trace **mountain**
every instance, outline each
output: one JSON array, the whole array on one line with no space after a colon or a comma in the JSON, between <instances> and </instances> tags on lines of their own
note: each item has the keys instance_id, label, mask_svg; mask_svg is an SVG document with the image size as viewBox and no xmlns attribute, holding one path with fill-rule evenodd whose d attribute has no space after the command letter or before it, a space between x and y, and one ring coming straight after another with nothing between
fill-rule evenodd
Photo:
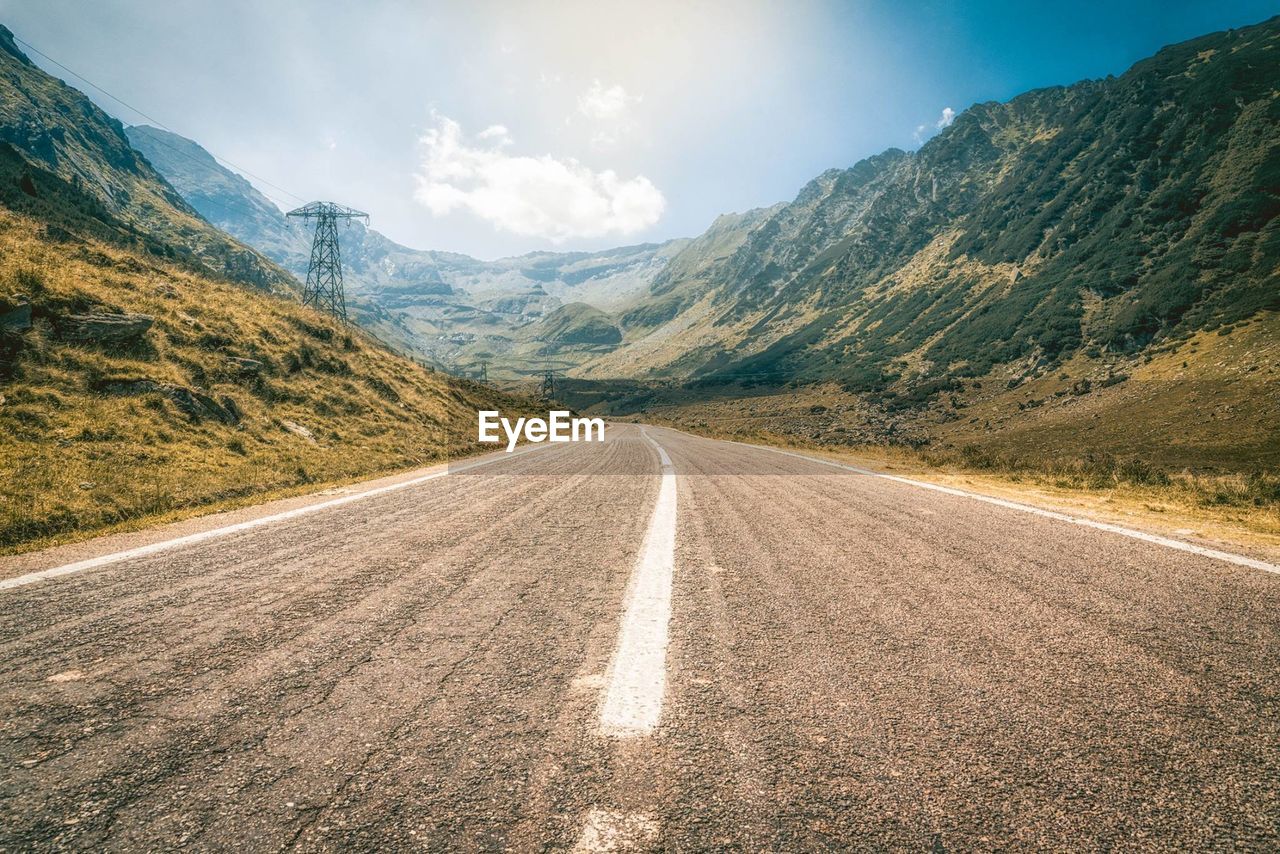
<instances>
[{"instance_id":1,"label":"mountain","mask_svg":"<svg viewBox=\"0 0 1280 854\"><path fill-rule=\"evenodd\" d=\"M456 253L416 250L397 243L358 223L341 234L345 284L356 320L402 349L454 368L466 367L479 360L495 360L496 373L533 373L549 358L562 365L576 364L576 352L543 340L538 348L523 348L518 343L531 337L522 331L565 303L586 302L607 313L620 310L642 295L668 262L688 241L630 246L598 252L535 253L487 262ZM241 176L223 166L194 141L154 127L136 126L126 129L130 142L177 190L196 211L223 230L256 249L304 279L310 251L310 234L303 226L287 219L275 203Z\"/></svg>"},{"instance_id":2,"label":"mountain","mask_svg":"<svg viewBox=\"0 0 1280 854\"><path fill-rule=\"evenodd\" d=\"M622 342L622 332L606 313L585 303L577 302L563 305L551 312L529 331L540 340L566 345L599 345L608 347Z\"/></svg>"},{"instance_id":3,"label":"mountain","mask_svg":"<svg viewBox=\"0 0 1280 854\"><path fill-rule=\"evenodd\" d=\"M525 402L414 365L354 330L299 304L295 279L271 261L213 227L131 147L122 127L79 92L39 70L18 49L9 30L0 27L0 485L0 551L14 550L107 528L136 527L148 518L189 514L201 508L448 458L469 448L477 408L521 409ZM227 190L210 188L210 199Z\"/></svg>"},{"instance_id":4,"label":"mountain","mask_svg":"<svg viewBox=\"0 0 1280 854\"><path fill-rule=\"evenodd\" d=\"M300 269L304 279L310 252L310 242L303 228L287 220L272 201L241 176L223 167L201 146L179 135L149 126L131 126L124 129L129 142L178 192L184 201L209 222L246 245L252 246L296 275Z\"/></svg>"},{"instance_id":5,"label":"mountain","mask_svg":"<svg viewBox=\"0 0 1280 854\"><path fill-rule=\"evenodd\" d=\"M104 113L78 91L41 71L19 50L10 31L0 25L0 58L7 73L0 79L0 166L20 183L7 189L5 202L22 211L50 213L42 203L42 187L75 199L80 211L89 216L80 224L121 245L128 244L149 254L165 256L213 274L233 276L268 290L283 291L292 286L289 276L255 252L208 225L128 142L118 121Z\"/></svg>"},{"instance_id":6,"label":"mountain","mask_svg":"<svg viewBox=\"0 0 1280 854\"><path fill-rule=\"evenodd\" d=\"M580 369L581 375L599 377L662 376L705 381L831 381L888 399L920 400L980 376L1043 374L1085 353L1133 357L1202 330L1217 329L1279 307L1280 213L1280 18L1256 26L1208 36L1165 49L1117 77L1034 91L1006 103L975 104L915 154L893 150L815 179L791 203L770 212L731 253L696 266L679 278L660 277L629 316L644 319L643 334ZM674 312L668 296L696 279L698 285ZM685 270L678 255L667 270Z\"/></svg>"},{"instance_id":7,"label":"mountain","mask_svg":"<svg viewBox=\"0 0 1280 854\"><path fill-rule=\"evenodd\" d=\"M915 153L893 149L814 178L788 203L721 217L694 239L594 253L538 253L490 262L397 246L374 232L357 231L349 241L352 286L365 323L393 325L404 341L443 364L466 367L489 361L506 378L527 376L546 364L585 382L582 400L620 414L654 403L654 389L678 388L674 402L803 387L834 387L890 441L988 441L985 430L1007 437L1086 437L1094 424L1121 423L1136 394L1156 409L1188 414L1142 440L1157 453L1190 420L1200 425L1180 438L1204 448L1181 459L1257 459L1242 451L1280 440L1280 425L1248 426L1249 407L1234 404L1211 425L1196 417L1208 388L1234 401L1275 396L1275 377L1264 357L1280 304L1280 133L1279 18L1166 48L1119 76L1032 91L1007 102L975 104ZM1203 361L1214 348L1204 336L1235 335L1232 351L1249 366L1243 380ZM266 230L236 232L272 256L290 264ZM183 193L201 211L197 188ZM1224 430L1240 441L1218 441Z\"/></svg>"}]
</instances>

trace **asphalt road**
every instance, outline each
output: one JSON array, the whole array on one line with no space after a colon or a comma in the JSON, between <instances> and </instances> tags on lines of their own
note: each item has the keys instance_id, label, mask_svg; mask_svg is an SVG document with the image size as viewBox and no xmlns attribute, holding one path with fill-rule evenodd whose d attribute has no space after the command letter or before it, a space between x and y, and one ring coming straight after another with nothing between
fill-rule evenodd
<instances>
[{"instance_id":1,"label":"asphalt road","mask_svg":"<svg viewBox=\"0 0 1280 854\"><path fill-rule=\"evenodd\" d=\"M647 850L1272 849L1280 845L1280 575L1138 539L745 446L618 424L604 445L556 445L271 523L0 590L0 850L202 850Z\"/></svg>"}]
</instances>

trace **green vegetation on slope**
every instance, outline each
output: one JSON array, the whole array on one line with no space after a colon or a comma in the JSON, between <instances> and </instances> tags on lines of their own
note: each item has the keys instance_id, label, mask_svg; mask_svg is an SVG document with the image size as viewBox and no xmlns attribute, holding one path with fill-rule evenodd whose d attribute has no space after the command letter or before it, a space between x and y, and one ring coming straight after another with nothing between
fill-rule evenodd
<instances>
[{"instance_id":1,"label":"green vegetation on slope","mask_svg":"<svg viewBox=\"0 0 1280 854\"><path fill-rule=\"evenodd\" d=\"M531 334L539 340L555 344L610 345L621 341L622 333L607 314L584 303L569 303L554 310L532 329Z\"/></svg>"},{"instance_id":2,"label":"green vegetation on slope","mask_svg":"<svg viewBox=\"0 0 1280 854\"><path fill-rule=\"evenodd\" d=\"M677 255L668 267L696 285L697 299L671 300L682 284L665 275L627 316L654 327L583 369L587 377L667 377L720 382L835 382L891 402L925 404L971 378L1041 375L1079 356L1131 355L1280 306L1280 61L1280 18L1170 47L1119 77L1032 92L1006 103L976 104L915 154L892 151L817 178L793 201L754 225L733 252L690 267Z\"/></svg>"}]
</instances>

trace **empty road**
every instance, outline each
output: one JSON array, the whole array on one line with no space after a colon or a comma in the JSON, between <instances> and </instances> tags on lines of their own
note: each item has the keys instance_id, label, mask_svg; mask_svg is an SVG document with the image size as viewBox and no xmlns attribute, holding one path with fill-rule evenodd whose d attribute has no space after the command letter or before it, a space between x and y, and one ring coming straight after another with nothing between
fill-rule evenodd
<instances>
[{"instance_id":1,"label":"empty road","mask_svg":"<svg viewBox=\"0 0 1280 854\"><path fill-rule=\"evenodd\" d=\"M611 425L605 444L545 445L446 475L404 480L364 497L358 487L301 512L198 536L108 561L115 541L0 561L0 850L688 850L1277 849L1280 831L1280 574L1048 516L769 451L650 427Z\"/></svg>"}]
</instances>

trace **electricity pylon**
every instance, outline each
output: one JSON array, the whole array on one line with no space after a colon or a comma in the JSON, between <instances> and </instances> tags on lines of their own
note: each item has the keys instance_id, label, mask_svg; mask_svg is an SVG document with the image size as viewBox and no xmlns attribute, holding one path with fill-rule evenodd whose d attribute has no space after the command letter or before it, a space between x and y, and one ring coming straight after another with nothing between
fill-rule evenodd
<instances>
[{"instance_id":1,"label":"electricity pylon","mask_svg":"<svg viewBox=\"0 0 1280 854\"><path fill-rule=\"evenodd\" d=\"M555 390L555 373L554 369L545 369L539 391L539 396L542 400L549 401L554 400Z\"/></svg>"},{"instance_id":2,"label":"electricity pylon","mask_svg":"<svg viewBox=\"0 0 1280 854\"><path fill-rule=\"evenodd\" d=\"M340 252L337 231L337 220L363 219L368 226L369 214L331 202L313 202L289 212L287 216L296 217L308 222L315 219L316 226L303 296L303 305L312 305L335 316L345 323L347 319Z\"/></svg>"}]
</instances>

